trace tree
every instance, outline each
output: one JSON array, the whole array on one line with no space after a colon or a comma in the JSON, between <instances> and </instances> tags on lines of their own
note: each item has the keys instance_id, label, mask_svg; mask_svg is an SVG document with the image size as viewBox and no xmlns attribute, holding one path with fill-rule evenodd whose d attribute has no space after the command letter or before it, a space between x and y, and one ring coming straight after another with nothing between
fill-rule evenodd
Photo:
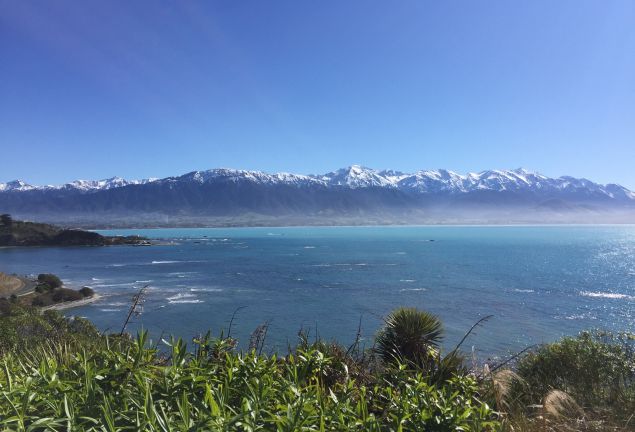
<instances>
[{"instance_id":1,"label":"tree","mask_svg":"<svg viewBox=\"0 0 635 432\"><path fill-rule=\"evenodd\" d=\"M40 284L44 284L48 285L51 289L55 289L61 287L63 284L59 277L55 275L51 274L39 274L38 277L38 281Z\"/></svg>"},{"instance_id":2,"label":"tree","mask_svg":"<svg viewBox=\"0 0 635 432\"><path fill-rule=\"evenodd\" d=\"M1 214L0 217L0 223L3 225L8 227L12 225L13 221L13 220L10 214Z\"/></svg>"},{"instance_id":3,"label":"tree","mask_svg":"<svg viewBox=\"0 0 635 432\"><path fill-rule=\"evenodd\" d=\"M82 288L78 291L85 297L92 297L94 294L94 290L89 287L86 286Z\"/></svg>"}]
</instances>

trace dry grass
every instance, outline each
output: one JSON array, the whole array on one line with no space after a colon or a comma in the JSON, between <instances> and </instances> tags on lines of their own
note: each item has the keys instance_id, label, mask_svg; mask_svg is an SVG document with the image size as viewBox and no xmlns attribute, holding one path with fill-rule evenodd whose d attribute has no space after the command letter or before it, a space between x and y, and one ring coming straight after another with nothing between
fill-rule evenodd
<instances>
[{"instance_id":1,"label":"dry grass","mask_svg":"<svg viewBox=\"0 0 635 432\"><path fill-rule=\"evenodd\" d=\"M23 288L25 284L23 280L15 276L10 275L0 272L0 297L7 297L19 290Z\"/></svg>"}]
</instances>

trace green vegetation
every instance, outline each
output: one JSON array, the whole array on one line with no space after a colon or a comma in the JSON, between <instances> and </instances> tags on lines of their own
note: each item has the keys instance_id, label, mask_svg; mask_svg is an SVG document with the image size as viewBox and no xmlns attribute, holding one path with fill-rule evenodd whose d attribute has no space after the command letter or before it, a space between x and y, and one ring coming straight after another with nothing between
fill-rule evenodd
<instances>
[{"instance_id":1,"label":"green vegetation","mask_svg":"<svg viewBox=\"0 0 635 432\"><path fill-rule=\"evenodd\" d=\"M494 430L498 425L495 414L480 398L476 378L460 373L441 385L430 384L425 374L402 365L395 367L377 364L365 355L354 357L336 345L303 342L294 351L283 357L257 354L255 348L243 354L235 351L235 341L229 338L212 339L208 336L197 339L190 353L182 340L172 340L165 354L149 344L145 332L132 341L129 337L96 336L93 328L72 322L60 326L60 337L52 337L60 316L51 312L39 317L31 311L19 308L11 313L6 325L20 327L34 320L36 328L28 327L32 337L27 346L15 342L15 337L5 343L0 364L0 428L19 430L238 430L278 430L282 431L321 430L397 431L416 430L447 431L454 430Z\"/></svg>"},{"instance_id":2,"label":"green vegetation","mask_svg":"<svg viewBox=\"0 0 635 432\"><path fill-rule=\"evenodd\" d=\"M357 343L348 348L318 340L310 343L306 334L301 334L298 346L283 356L260 354L266 329L256 330L247 352L238 352L233 338L204 336L194 339L189 351L181 339L154 346L143 332L134 340L127 335L101 335L85 319L66 319L52 311L42 313L0 299L0 430L153 431L494 431L633 430L626 415L634 408L633 349L630 335L584 334L543 347L520 358L514 371L485 366L469 372L454 350L443 357L439 345L442 335L442 325L435 316L409 308L392 312L379 332L375 349L362 351Z\"/></svg>"},{"instance_id":3,"label":"green vegetation","mask_svg":"<svg viewBox=\"0 0 635 432\"><path fill-rule=\"evenodd\" d=\"M95 232L72 229L64 229L48 224L13 220L10 215L5 214L0 216L0 246L93 246L116 245L146 245L150 244L147 239L139 236L128 236L124 237L114 236L103 236Z\"/></svg>"},{"instance_id":4,"label":"green vegetation","mask_svg":"<svg viewBox=\"0 0 635 432\"><path fill-rule=\"evenodd\" d=\"M516 388L514 397L524 405L545 403L545 396L555 389L566 393L574 401L579 415L588 419L608 421L620 425L630 424L630 430L635 430L635 334L615 334L604 332L584 332L576 337L567 337L558 342L546 345L522 358L517 365L517 373L523 388Z\"/></svg>"},{"instance_id":5,"label":"green vegetation","mask_svg":"<svg viewBox=\"0 0 635 432\"><path fill-rule=\"evenodd\" d=\"M30 305L38 307L46 307L55 305L60 303L78 301L87 298L93 297L95 293L90 287L84 287L79 290L75 290L63 287L63 283L59 277L53 274L39 274L36 280L24 278L29 284L34 286L29 289L22 286L23 284L14 286L13 290L5 289L0 291L3 295L0 299L6 299L7 292L11 293L10 298L11 301L23 305ZM20 281L21 279L13 278ZM19 297L15 294L19 294Z\"/></svg>"},{"instance_id":6,"label":"green vegetation","mask_svg":"<svg viewBox=\"0 0 635 432\"><path fill-rule=\"evenodd\" d=\"M39 274L37 280L38 278L38 286L42 292L46 291L50 291L61 287L63 284L60 278L53 274Z\"/></svg>"}]
</instances>

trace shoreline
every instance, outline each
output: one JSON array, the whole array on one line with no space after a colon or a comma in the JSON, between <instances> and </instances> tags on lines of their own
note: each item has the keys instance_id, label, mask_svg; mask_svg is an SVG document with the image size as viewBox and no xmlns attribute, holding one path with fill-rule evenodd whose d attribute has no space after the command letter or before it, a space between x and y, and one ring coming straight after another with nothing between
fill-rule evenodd
<instances>
[{"instance_id":1,"label":"shoreline","mask_svg":"<svg viewBox=\"0 0 635 432\"><path fill-rule=\"evenodd\" d=\"M68 302L65 302L44 307L40 308L40 311L43 312L49 310L55 310L59 311L73 308L87 305L95 302L101 299L103 297L99 294L94 294L91 297L80 300Z\"/></svg>"}]
</instances>

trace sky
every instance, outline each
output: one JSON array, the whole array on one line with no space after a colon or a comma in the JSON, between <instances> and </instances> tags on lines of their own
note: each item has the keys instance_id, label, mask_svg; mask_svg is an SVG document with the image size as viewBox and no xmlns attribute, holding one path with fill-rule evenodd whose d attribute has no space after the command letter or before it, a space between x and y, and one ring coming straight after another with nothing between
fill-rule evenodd
<instances>
[{"instance_id":1,"label":"sky","mask_svg":"<svg viewBox=\"0 0 635 432\"><path fill-rule=\"evenodd\" d=\"M58 184L78 179L169 177L200 169L221 167L320 174L353 164L412 172L422 169L445 168L460 172L523 167L551 176L572 175L604 183L617 182L635 190L635 1L536 0L531 2L406 0L397 2L367 0L279 1L53 1L0 1L0 183L19 178L33 184Z\"/></svg>"}]
</instances>

